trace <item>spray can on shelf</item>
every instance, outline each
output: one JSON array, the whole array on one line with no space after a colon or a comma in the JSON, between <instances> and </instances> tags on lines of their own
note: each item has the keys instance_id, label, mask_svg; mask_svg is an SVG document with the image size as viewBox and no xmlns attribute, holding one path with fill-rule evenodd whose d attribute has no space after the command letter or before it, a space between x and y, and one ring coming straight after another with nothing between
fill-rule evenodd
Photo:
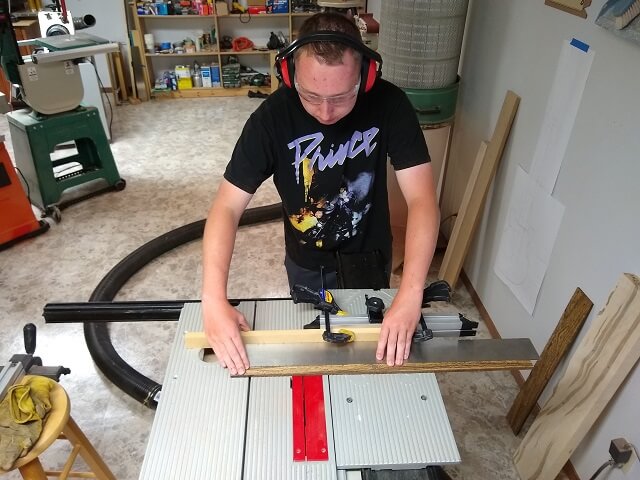
<instances>
[{"instance_id":1,"label":"spray can on shelf","mask_svg":"<svg viewBox=\"0 0 640 480\"><path fill-rule=\"evenodd\" d=\"M201 88L203 85L201 71L201 67L198 61L197 60L193 62L192 75L192 79L194 88Z\"/></svg>"},{"instance_id":2,"label":"spray can on shelf","mask_svg":"<svg viewBox=\"0 0 640 480\"><path fill-rule=\"evenodd\" d=\"M193 87L195 88L199 88L203 87L202 78L201 74L199 71L196 73L194 73L193 78Z\"/></svg>"}]
</instances>

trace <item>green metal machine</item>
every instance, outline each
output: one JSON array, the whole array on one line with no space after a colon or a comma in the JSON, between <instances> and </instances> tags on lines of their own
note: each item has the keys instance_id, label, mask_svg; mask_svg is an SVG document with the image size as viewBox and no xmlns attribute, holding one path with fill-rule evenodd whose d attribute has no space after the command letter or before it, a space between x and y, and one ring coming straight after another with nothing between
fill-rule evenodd
<instances>
[{"instance_id":1,"label":"green metal machine","mask_svg":"<svg viewBox=\"0 0 640 480\"><path fill-rule=\"evenodd\" d=\"M56 220L60 220L60 208L66 204L60 201L64 191L85 183L99 180L106 181L106 187L73 199L72 203L107 190L122 190L126 183L120 176L96 107L81 107L84 91L78 63L89 57L118 50L118 44L88 34L60 35L17 42L11 19L8 0L0 0L0 44L1 66L12 86L12 99L24 102L29 108L7 113L16 165L21 171L30 193L30 201ZM24 57L20 54L19 45L30 45L35 47L34 53ZM72 149L65 148L73 154L66 156L58 155L61 144Z\"/></svg>"}]
</instances>

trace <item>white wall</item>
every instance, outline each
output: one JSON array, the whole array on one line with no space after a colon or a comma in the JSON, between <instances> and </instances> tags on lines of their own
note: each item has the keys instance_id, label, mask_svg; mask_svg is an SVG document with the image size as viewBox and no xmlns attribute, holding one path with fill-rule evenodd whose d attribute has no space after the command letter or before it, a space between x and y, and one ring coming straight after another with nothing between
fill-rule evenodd
<instances>
[{"instance_id":1,"label":"white wall","mask_svg":"<svg viewBox=\"0 0 640 480\"><path fill-rule=\"evenodd\" d=\"M581 287L594 303L594 309L582 331L581 339L623 271L640 274L640 194L640 46L621 39L593 24L605 0L593 0L586 20L544 5L543 1L482 0L472 2L470 6L457 121L442 213L443 218L457 210L471 165L481 140L491 137L506 90L511 89L523 98L489 200L489 205L464 268L503 338L529 336L541 352L576 287ZM583 40L595 50L595 56L554 194L555 198L565 206L563 221L533 316L528 314L493 271L498 244L504 224L517 166L529 170L563 40L573 37ZM640 423L638 419L638 401L640 397L640 372L637 365L571 459L581 478L588 478L607 459L610 439L624 437L640 448ZM636 461L630 472L612 471L606 478L610 480L640 478L640 464ZM540 401L548 399L552 390L550 385Z\"/></svg>"},{"instance_id":2,"label":"white wall","mask_svg":"<svg viewBox=\"0 0 640 480\"><path fill-rule=\"evenodd\" d=\"M66 0L66 5L73 17L83 16L87 14L93 15L96 19L96 25L83 31L116 42L126 45L129 43L125 12L125 0ZM96 62L101 80L106 88L111 86L105 55L100 55L96 57Z\"/></svg>"},{"instance_id":3,"label":"white wall","mask_svg":"<svg viewBox=\"0 0 640 480\"><path fill-rule=\"evenodd\" d=\"M379 21L380 21L381 2L383 0L367 0L367 11L374 14L374 18Z\"/></svg>"}]
</instances>

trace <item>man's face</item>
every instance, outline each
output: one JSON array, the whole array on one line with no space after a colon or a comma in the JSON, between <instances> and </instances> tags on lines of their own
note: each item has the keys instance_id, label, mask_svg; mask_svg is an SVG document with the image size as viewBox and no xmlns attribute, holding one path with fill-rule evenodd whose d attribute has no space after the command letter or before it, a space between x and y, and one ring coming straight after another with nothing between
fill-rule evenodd
<instances>
[{"instance_id":1,"label":"man's face","mask_svg":"<svg viewBox=\"0 0 640 480\"><path fill-rule=\"evenodd\" d=\"M310 55L305 51L296 59L295 80L297 92L306 111L322 124L327 125L334 124L351 112L356 102L359 83L360 61L356 59L351 51L346 51L343 56L342 64L330 65L320 62L314 55Z\"/></svg>"}]
</instances>

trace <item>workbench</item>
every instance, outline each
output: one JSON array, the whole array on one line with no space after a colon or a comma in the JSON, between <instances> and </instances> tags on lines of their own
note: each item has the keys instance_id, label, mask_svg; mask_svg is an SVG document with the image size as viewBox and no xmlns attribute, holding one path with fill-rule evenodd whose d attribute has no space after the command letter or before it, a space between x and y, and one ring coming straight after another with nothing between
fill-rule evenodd
<instances>
[{"instance_id":1,"label":"workbench","mask_svg":"<svg viewBox=\"0 0 640 480\"><path fill-rule=\"evenodd\" d=\"M460 463L460 457L435 375L431 373L406 373L387 375L326 375L322 379L328 459L324 461L294 461L292 377L234 378L215 361L206 361L203 349L185 349L184 332L202 330L200 303L185 303L181 314L143 464L140 479L155 480L185 478L192 480L331 479L360 478L360 469L417 469L429 466ZM319 313L310 304L295 304L289 299L241 301L237 306L255 330L300 329ZM353 313L362 313L359 300L366 291L334 290L334 295L339 305ZM395 290L369 291L382 299L389 306Z\"/></svg>"}]
</instances>

